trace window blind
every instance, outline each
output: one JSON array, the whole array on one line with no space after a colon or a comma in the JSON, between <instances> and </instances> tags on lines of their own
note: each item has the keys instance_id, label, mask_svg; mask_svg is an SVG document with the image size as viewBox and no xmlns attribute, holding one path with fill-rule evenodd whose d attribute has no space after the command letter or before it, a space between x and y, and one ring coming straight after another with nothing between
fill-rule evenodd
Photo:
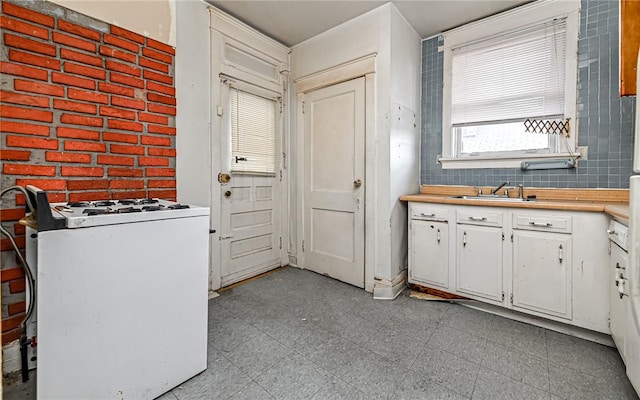
<instances>
[{"instance_id":1,"label":"window blind","mask_svg":"<svg viewBox=\"0 0 640 400\"><path fill-rule=\"evenodd\" d=\"M538 25L452 48L452 126L460 126L494 122L520 120L532 117L556 117L564 115L565 66L566 38L566 17Z\"/></svg>"},{"instance_id":2,"label":"window blind","mask_svg":"<svg viewBox=\"0 0 640 400\"><path fill-rule=\"evenodd\" d=\"M232 149L231 172L239 172L269 174L275 173L276 108L276 100L266 98L230 87L231 109Z\"/></svg>"}]
</instances>

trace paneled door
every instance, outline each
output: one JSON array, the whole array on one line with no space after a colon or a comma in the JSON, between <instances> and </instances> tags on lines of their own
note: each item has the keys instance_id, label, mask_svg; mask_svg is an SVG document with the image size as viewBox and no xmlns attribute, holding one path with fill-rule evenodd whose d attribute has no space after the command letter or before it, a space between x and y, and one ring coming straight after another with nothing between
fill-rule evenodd
<instances>
[{"instance_id":1,"label":"paneled door","mask_svg":"<svg viewBox=\"0 0 640 400\"><path fill-rule=\"evenodd\" d=\"M274 207L278 202L279 192L276 177L241 176L232 176L231 182L222 187L221 214L221 278L223 287L280 266L280 220L278 210ZM230 192L229 196L224 195Z\"/></svg>"},{"instance_id":2,"label":"paneled door","mask_svg":"<svg viewBox=\"0 0 640 400\"><path fill-rule=\"evenodd\" d=\"M228 104L221 142L221 169L225 176L220 180L220 262L221 286L226 286L281 266L281 200L280 146L281 107L279 101L267 92L245 85L244 89L225 88L222 95L224 104Z\"/></svg>"},{"instance_id":3,"label":"paneled door","mask_svg":"<svg viewBox=\"0 0 640 400\"><path fill-rule=\"evenodd\" d=\"M365 141L365 78L359 78L315 90L305 94L303 98L305 164L304 169L304 268L323 274L358 287L364 288L364 251Z\"/></svg>"}]
</instances>

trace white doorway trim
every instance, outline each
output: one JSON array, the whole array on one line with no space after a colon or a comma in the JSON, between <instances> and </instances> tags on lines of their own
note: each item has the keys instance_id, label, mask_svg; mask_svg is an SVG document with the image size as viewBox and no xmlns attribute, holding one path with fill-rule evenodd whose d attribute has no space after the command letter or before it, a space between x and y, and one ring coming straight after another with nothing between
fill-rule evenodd
<instances>
[{"instance_id":1,"label":"white doorway trim","mask_svg":"<svg viewBox=\"0 0 640 400\"><path fill-rule=\"evenodd\" d=\"M296 88L296 159L297 189L298 203L296 212L297 216L297 263L299 267L304 268L304 254L302 246L305 232L304 219L305 200L304 195L304 170L305 162L303 149L305 145L304 119L302 104L304 93L360 77L365 77L365 223L365 255L364 259L365 279L365 290L373 293L376 260L375 247L375 239L376 225L375 216L377 211L376 204L375 147L376 127L375 112L376 108L375 93L375 72L376 54L374 53L295 80Z\"/></svg>"}]
</instances>

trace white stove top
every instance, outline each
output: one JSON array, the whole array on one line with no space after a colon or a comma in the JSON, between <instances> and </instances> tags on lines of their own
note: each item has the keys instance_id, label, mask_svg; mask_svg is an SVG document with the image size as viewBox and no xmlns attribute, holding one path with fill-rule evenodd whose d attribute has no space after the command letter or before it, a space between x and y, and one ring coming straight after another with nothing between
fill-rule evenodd
<instances>
[{"instance_id":1,"label":"white stove top","mask_svg":"<svg viewBox=\"0 0 640 400\"><path fill-rule=\"evenodd\" d=\"M63 217L66 222L66 228L77 228L159 220L209 215L209 208L177 203L160 199L128 199L126 200L112 200L58 203L51 204L51 210L54 217Z\"/></svg>"}]
</instances>

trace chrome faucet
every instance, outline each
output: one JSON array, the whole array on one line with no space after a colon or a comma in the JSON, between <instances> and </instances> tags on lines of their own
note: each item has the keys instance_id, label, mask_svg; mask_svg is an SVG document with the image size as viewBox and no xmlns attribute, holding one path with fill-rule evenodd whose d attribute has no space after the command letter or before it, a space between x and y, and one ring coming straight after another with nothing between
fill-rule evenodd
<instances>
[{"instance_id":1,"label":"chrome faucet","mask_svg":"<svg viewBox=\"0 0 640 400\"><path fill-rule=\"evenodd\" d=\"M505 186L510 184L510 182L509 181L505 181L496 188L490 191L491 195L494 195L501 189Z\"/></svg>"},{"instance_id":2,"label":"chrome faucet","mask_svg":"<svg viewBox=\"0 0 640 400\"><path fill-rule=\"evenodd\" d=\"M518 189L518 198L524 200L523 184L519 184L517 185L518 186L505 188L505 196L508 197L509 197L509 192L513 189Z\"/></svg>"}]
</instances>

